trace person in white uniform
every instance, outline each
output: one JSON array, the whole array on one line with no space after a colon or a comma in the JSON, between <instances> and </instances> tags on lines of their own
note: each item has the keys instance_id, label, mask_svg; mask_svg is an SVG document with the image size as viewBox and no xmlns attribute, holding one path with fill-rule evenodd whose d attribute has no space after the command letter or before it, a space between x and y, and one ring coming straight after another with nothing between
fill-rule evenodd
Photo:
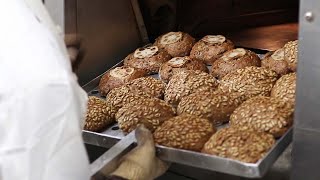
<instances>
[{"instance_id":1,"label":"person in white uniform","mask_svg":"<svg viewBox=\"0 0 320 180\"><path fill-rule=\"evenodd\" d=\"M41 0L0 0L0 109L0 180L86 180L90 179L88 159L81 135L81 130L83 126L87 100L87 95L80 87L73 72L62 36L51 19ZM141 128L145 136L138 147L124 158L119 168L111 175L127 179L152 179L166 171L166 166L155 157L154 146L150 133L146 129ZM143 151L145 158L138 158Z\"/></svg>"}]
</instances>

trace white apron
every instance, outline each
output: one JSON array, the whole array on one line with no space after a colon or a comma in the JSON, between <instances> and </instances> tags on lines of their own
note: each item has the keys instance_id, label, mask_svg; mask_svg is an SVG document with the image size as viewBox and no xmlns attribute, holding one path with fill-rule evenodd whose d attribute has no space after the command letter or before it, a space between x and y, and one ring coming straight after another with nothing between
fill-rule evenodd
<instances>
[{"instance_id":1,"label":"white apron","mask_svg":"<svg viewBox=\"0 0 320 180\"><path fill-rule=\"evenodd\" d=\"M66 49L62 39L40 0L0 0L0 180L89 180L89 163L82 139L81 133L87 101L87 95L78 84L75 76L72 72Z\"/></svg>"}]
</instances>

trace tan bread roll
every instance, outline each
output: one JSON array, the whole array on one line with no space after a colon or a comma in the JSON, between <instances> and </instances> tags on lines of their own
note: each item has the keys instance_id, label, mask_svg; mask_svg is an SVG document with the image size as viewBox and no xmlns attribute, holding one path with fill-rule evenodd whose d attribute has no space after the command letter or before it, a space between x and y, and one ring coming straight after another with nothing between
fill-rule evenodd
<instances>
[{"instance_id":1,"label":"tan bread roll","mask_svg":"<svg viewBox=\"0 0 320 180\"><path fill-rule=\"evenodd\" d=\"M151 131L153 131L165 121L175 115L175 111L172 107L162 100L155 98L150 98L148 99L142 99L134 101L125 105L118 111L116 115L116 119L118 122L120 128L124 133L128 133L132 131L136 128L138 124L143 124Z\"/></svg>"},{"instance_id":2,"label":"tan bread roll","mask_svg":"<svg viewBox=\"0 0 320 180\"><path fill-rule=\"evenodd\" d=\"M215 77L219 79L220 79L229 73L235 70L240 69L251 66L259 66L261 65L260 58L253 52L252 51L241 48L237 48L226 52L222 56L212 63L212 69L211 74Z\"/></svg>"},{"instance_id":3,"label":"tan bread roll","mask_svg":"<svg viewBox=\"0 0 320 180\"><path fill-rule=\"evenodd\" d=\"M287 62L286 60L285 62L284 49L282 48L272 52L268 52L264 57L261 62L261 66L267 68L276 72L277 74L281 75L288 74L290 71L289 66Z\"/></svg>"},{"instance_id":4,"label":"tan bread roll","mask_svg":"<svg viewBox=\"0 0 320 180\"><path fill-rule=\"evenodd\" d=\"M171 59L171 56L165 51L161 49L156 46L150 46L148 47L142 48L138 48L134 53L130 54L125 58L124 63L125 66L128 66L133 68L142 70L147 72L150 74L157 73L162 64L166 62Z\"/></svg>"},{"instance_id":5,"label":"tan bread roll","mask_svg":"<svg viewBox=\"0 0 320 180\"><path fill-rule=\"evenodd\" d=\"M213 135L205 145L202 151L204 153L215 155L225 158L229 158L240 161L248 163L255 163L259 160L264 157L266 153L270 150L275 143L275 140L272 135L262 132L256 132L247 128L239 128L230 127L221 129Z\"/></svg>"},{"instance_id":6,"label":"tan bread roll","mask_svg":"<svg viewBox=\"0 0 320 180\"><path fill-rule=\"evenodd\" d=\"M104 100L97 97L91 96L89 96L86 116L84 128L86 130L98 132L102 130L108 126L109 125L115 122L115 110Z\"/></svg>"},{"instance_id":7,"label":"tan bread roll","mask_svg":"<svg viewBox=\"0 0 320 180\"><path fill-rule=\"evenodd\" d=\"M276 98L280 100L284 101L289 104L293 107L295 106L295 101L296 83L296 73L291 73L283 76L279 79L277 81L272 89L271 93L271 97Z\"/></svg>"},{"instance_id":8,"label":"tan bread roll","mask_svg":"<svg viewBox=\"0 0 320 180\"><path fill-rule=\"evenodd\" d=\"M199 70L208 73L209 71L207 67L202 61L194 59L189 58L191 57L186 56L184 57L177 57L173 58L167 62L162 65L159 71L159 73L160 79L167 83L171 78L174 73L178 70L182 69L182 68L190 70Z\"/></svg>"},{"instance_id":9,"label":"tan bread roll","mask_svg":"<svg viewBox=\"0 0 320 180\"><path fill-rule=\"evenodd\" d=\"M218 125L229 121L229 118L232 113L244 100L243 96L238 93L227 93L220 91L215 91L213 92L208 92L194 93L189 96L183 97L178 106L177 111L178 114L182 114L185 113L195 115L199 117L208 119L216 125Z\"/></svg>"},{"instance_id":10,"label":"tan bread roll","mask_svg":"<svg viewBox=\"0 0 320 180\"><path fill-rule=\"evenodd\" d=\"M287 62L291 71L296 71L297 67L298 59L298 40L294 40L296 41L291 41L285 44L283 48L284 48L285 59Z\"/></svg>"},{"instance_id":11,"label":"tan bread roll","mask_svg":"<svg viewBox=\"0 0 320 180\"><path fill-rule=\"evenodd\" d=\"M230 117L230 122L231 126L247 126L254 129L254 130L269 133L276 137L281 137L291 126L293 122L293 109L286 103L278 99L274 98L261 96L257 96L250 99L241 104L233 113Z\"/></svg>"},{"instance_id":12,"label":"tan bread roll","mask_svg":"<svg viewBox=\"0 0 320 180\"><path fill-rule=\"evenodd\" d=\"M109 92L111 90L114 88L118 87L134 79L142 77L146 75L147 74L146 71L135 69L131 67L126 67L122 66L120 67L115 67L117 68L111 70L104 75L102 77L100 81L99 86L100 94L104 96L106 96Z\"/></svg>"},{"instance_id":13,"label":"tan bread roll","mask_svg":"<svg viewBox=\"0 0 320 180\"><path fill-rule=\"evenodd\" d=\"M258 95L269 96L273 86L276 81L278 77L278 75L273 71L265 68L250 66L252 67L247 67L243 69L239 69L228 74L222 78L220 82L219 89L225 92L237 92L245 96L245 99L247 99Z\"/></svg>"},{"instance_id":14,"label":"tan bread roll","mask_svg":"<svg viewBox=\"0 0 320 180\"><path fill-rule=\"evenodd\" d=\"M159 98L163 98L164 93L166 85L165 83L160 80L154 78L149 76L150 77L146 77L138 78L127 83L127 85L131 87L133 89L137 89L145 92L151 96L152 97Z\"/></svg>"},{"instance_id":15,"label":"tan bread roll","mask_svg":"<svg viewBox=\"0 0 320 180\"><path fill-rule=\"evenodd\" d=\"M169 32L157 38L155 44L156 45L160 48L165 50L167 52L173 57L177 57L188 56L195 42L195 39L187 33L181 32Z\"/></svg>"},{"instance_id":16,"label":"tan bread roll","mask_svg":"<svg viewBox=\"0 0 320 180\"><path fill-rule=\"evenodd\" d=\"M174 74L168 84L166 88L165 93L164 100L170 104L177 106L181 99L184 97L196 92L204 90L205 91L211 91L215 90L218 85L218 83L216 79L210 75L201 71L185 70L181 70Z\"/></svg>"},{"instance_id":17,"label":"tan bread roll","mask_svg":"<svg viewBox=\"0 0 320 180\"><path fill-rule=\"evenodd\" d=\"M212 125L207 119L200 118L196 116L184 114L172 118L166 121L159 127L158 127L154 133L154 139L156 143L165 146L176 148L189 150L196 151L200 151L205 143L210 137L210 136L216 132L216 129Z\"/></svg>"},{"instance_id":18,"label":"tan bread roll","mask_svg":"<svg viewBox=\"0 0 320 180\"><path fill-rule=\"evenodd\" d=\"M190 57L194 59L198 59L203 61L208 64L211 64L217 59L223 55L223 53L228 52L226 51L231 50L234 48L234 44L228 39L224 36L220 35L208 35L204 37L194 45L190 53Z\"/></svg>"}]
</instances>

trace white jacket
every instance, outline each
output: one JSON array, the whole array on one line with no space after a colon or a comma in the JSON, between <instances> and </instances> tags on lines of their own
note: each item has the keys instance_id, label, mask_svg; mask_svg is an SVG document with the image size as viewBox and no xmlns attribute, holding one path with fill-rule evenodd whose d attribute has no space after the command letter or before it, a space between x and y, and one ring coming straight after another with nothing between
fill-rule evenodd
<instances>
[{"instance_id":1,"label":"white jacket","mask_svg":"<svg viewBox=\"0 0 320 180\"><path fill-rule=\"evenodd\" d=\"M89 180L88 160L82 139L81 132L87 100L86 94L79 86L75 76L72 72L64 44L55 27L44 8L40 0L0 0L0 126L0 180Z\"/></svg>"}]
</instances>

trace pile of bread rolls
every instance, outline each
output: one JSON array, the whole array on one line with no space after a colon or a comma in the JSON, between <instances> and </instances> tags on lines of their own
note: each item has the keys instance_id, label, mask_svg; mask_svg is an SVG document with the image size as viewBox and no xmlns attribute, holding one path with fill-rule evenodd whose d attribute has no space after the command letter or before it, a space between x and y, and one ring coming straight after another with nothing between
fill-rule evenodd
<instances>
[{"instance_id":1,"label":"pile of bread rolls","mask_svg":"<svg viewBox=\"0 0 320 180\"><path fill-rule=\"evenodd\" d=\"M234 43L223 35L208 35L197 41L190 35L183 32L170 32L157 38L153 45L137 49L125 58L124 65L108 71L101 79L99 86L100 94L107 99L91 97L89 101L85 129L92 131L102 131L112 123L117 122L121 130L126 134L134 130L138 124L143 124L154 133L155 142L165 146L182 149L201 152L250 163L255 163L265 155L275 143L276 139L280 137L292 126L295 98L298 41L291 41L284 45L281 49L268 53L261 59L256 53L244 48L235 48ZM225 123L229 123L228 127L217 130L216 127ZM159 74L159 79L149 76L153 74Z\"/></svg>"}]
</instances>

